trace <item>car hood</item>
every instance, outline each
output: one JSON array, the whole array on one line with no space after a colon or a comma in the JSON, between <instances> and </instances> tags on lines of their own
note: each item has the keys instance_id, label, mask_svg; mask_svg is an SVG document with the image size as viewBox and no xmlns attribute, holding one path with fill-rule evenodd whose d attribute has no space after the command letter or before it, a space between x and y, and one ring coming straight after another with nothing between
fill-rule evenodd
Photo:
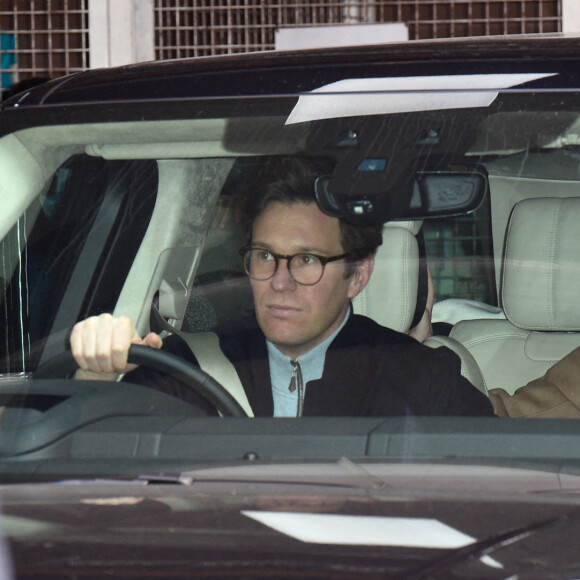
<instances>
[{"instance_id":1,"label":"car hood","mask_svg":"<svg viewBox=\"0 0 580 580\"><path fill-rule=\"evenodd\" d=\"M566 477L548 472L479 466L395 466L391 479L370 468L346 462L352 473L341 481L330 466L272 466L255 468L202 470L175 477L156 476L130 481L75 481L1 486L2 525L7 551L17 578L58 578L76 574L88 577L179 578L183 577L350 578L577 578L580 573L580 557L573 538L579 537L580 526L577 476Z\"/></svg>"}]
</instances>

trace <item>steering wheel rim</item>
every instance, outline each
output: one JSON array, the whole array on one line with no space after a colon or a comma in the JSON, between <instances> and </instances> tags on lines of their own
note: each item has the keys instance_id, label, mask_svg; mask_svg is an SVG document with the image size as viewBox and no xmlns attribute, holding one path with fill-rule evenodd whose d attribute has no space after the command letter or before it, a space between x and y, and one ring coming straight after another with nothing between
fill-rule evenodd
<instances>
[{"instance_id":1,"label":"steering wheel rim","mask_svg":"<svg viewBox=\"0 0 580 580\"><path fill-rule=\"evenodd\" d=\"M128 359L129 363L147 367L168 375L176 379L210 402L224 417L248 417L246 412L224 386L200 368L185 360L171 353L143 346L134 345L130 347ZM42 364L34 374L33 379L44 379L65 378L76 371L78 367L71 351L65 351Z\"/></svg>"}]
</instances>

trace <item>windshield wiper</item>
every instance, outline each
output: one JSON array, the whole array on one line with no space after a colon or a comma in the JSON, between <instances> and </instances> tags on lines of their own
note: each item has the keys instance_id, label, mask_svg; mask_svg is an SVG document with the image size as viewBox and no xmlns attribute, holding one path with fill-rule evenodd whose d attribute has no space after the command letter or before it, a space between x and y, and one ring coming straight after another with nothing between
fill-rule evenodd
<instances>
[{"instance_id":1,"label":"windshield wiper","mask_svg":"<svg viewBox=\"0 0 580 580\"><path fill-rule=\"evenodd\" d=\"M446 570L468 559L481 559L491 554L496 550L520 541L550 526L560 523L569 518L569 513L554 518L526 525L504 533L484 539L463 547L454 550L442 557L438 558L410 573L395 577L395 580L421 580Z\"/></svg>"}]
</instances>

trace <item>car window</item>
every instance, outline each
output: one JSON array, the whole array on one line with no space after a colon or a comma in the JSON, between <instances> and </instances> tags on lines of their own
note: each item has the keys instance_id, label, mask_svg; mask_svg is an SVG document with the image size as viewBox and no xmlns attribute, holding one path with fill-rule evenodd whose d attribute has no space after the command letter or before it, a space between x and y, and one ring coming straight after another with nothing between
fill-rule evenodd
<instances>
[{"instance_id":1,"label":"car window","mask_svg":"<svg viewBox=\"0 0 580 580\"><path fill-rule=\"evenodd\" d=\"M396 206L382 206L377 201L402 194L409 185L408 176L417 171L446 172L482 167L489 190L476 209L462 215L418 220L438 303L453 300L477 302L502 312L499 288L504 238L511 207L528 192L518 190L525 179L539 186L536 195L543 195L542 180L556 189L562 185L561 195L571 195L570 180L562 180L562 170L573 174L570 141L577 121L574 111L553 113L552 97L546 96L524 115L520 110L528 94L515 91L492 97L488 108L461 106L453 98L433 111L422 101L401 107L385 96L384 114L378 114L375 103L353 96L363 114L352 115L349 103L338 113L328 113L324 106L342 98L334 86L294 100L274 99L265 107L277 111L277 116L245 117L237 110L234 117L219 117L206 106L206 119L196 122L192 130L168 120L167 130L160 125L144 131L135 122L129 130L140 136L151 130L150 142L122 146L100 135L97 146L90 138L85 147L91 155L75 154L58 167L51 180L3 242L5 298L4 316L10 332L4 345L5 372L29 371L63 347L61 337L80 319L105 312L114 312L148 227L155 206L158 187L162 187L171 201L173 188L181 192L190 188L190 203L176 198L160 211L156 231L162 229L168 207L184 216L182 203L205 206L203 179L213 178L211 194L215 200L201 210L204 216L196 226L196 211L187 211L193 239L177 243L182 247L177 253L169 246L163 257L154 259L160 278L147 292L157 297L162 315L186 333L252 327L253 307L250 286L238 252L248 239L236 215L236 201L243 189L271 159L287 154L328 157L338 167L325 189L352 219L369 204L389 222L399 219ZM229 155L208 157L198 145L220 138ZM190 139L184 146L170 142L162 148L155 142L155 130L167 141L172 131L182 131L179 140ZM148 301L135 308L148 324ZM163 276L176 267L180 275ZM418 299L415 321L422 305Z\"/></svg>"},{"instance_id":2,"label":"car window","mask_svg":"<svg viewBox=\"0 0 580 580\"><path fill-rule=\"evenodd\" d=\"M32 372L41 358L55 352L49 341L50 336L59 337L59 348L64 335L76 321L87 316L112 311L145 232L155 202L157 169L155 162L110 162L86 156L74 156L58 168L48 187L33 203L2 243L3 266L2 325L7 331L2 346L2 373Z\"/></svg>"},{"instance_id":3,"label":"car window","mask_svg":"<svg viewBox=\"0 0 580 580\"><path fill-rule=\"evenodd\" d=\"M443 219L426 221L423 225L427 258L434 281L436 298L440 301L452 298L477 301L494 306L498 306L497 288L495 276L493 242L491 226L489 197L482 207L469 215Z\"/></svg>"},{"instance_id":4,"label":"car window","mask_svg":"<svg viewBox=\"0 0 580 580\"><path fill-rule=\"evenodd\" d=\"M560 265L560 244L555 244L551 258L520 255L534 240L509 244L512 217L521 202L576 199L578 180L575 134L579 123L575 90L526 89L549 81L547 72L493 76L348 78L336 83L321 79L317 89L281 95L178 99L171 106L161 98L134 107L116 103L114 120L103 120L101 108L79 103L87 122L67 123L52 117L16 129L0 140L0 160L14 165L11 200L27 208L17 220L0 222L8 232L2 242L3 375L29 374L68 351L70 331L77 322L104 314L131 318L140 337L153 331L162 335L165 350L210 374L234 367L226 382L239 383L257 418L309 412L309 383L349 392L348 402L319 403L313 412L336 416L367 416L399 416L447 413L430 406L443 403L456 414L470 413L479 400L492 415L490 391L501 389L510 398L518 387L543 375L574 348L574 321L566 315L571 285L569 277L527 304L523 299L534 277L521 286L509 286L511 266L530 263L547 289L546 259ZM230 411L228 388L200 394L194 389L179 387L140 364L135 373L121 373L120 382L150 387L159 380L163 386L155 401L173 418L184 410L214 418ZM297 165L310 174L304 192L315 205L317 222L306 212L295 226L305 238L320 232L326 222L340 228L331 243L292 240L289 227L293 224L278 188L294 183L283 172ZM461 395L436 397L431 388L411 402L400 396L383 396L375 381L397 382L406 373L418 373L422 385L432 376ZM289 345L263 330L269 315L276 331L286 332L294 315L315 334L337 303L336 291L349 293L344 312L310 342ZM266 180L283 218L248 252L255 233L247 215ZM404 356L371 364L374 378L361 380L356 348L365 344L365 356L378 352L383 340L400 343L426 361L406 366ZM331 377L324 365L307 364L301 387L295 366L304 343L327 349L341 371ZM427 265L435 285L433 337L413 334L427 304ZM343 329L360 323L354 344L341 342ZM372 250L358 257L356 244L368 234ZM352 293L338 267L362 283ZM273 390L259 391L272 380L281 394L274 402ZM273 293L261 302L257 291L267 288ZM251 270L254 257L262 259L263 269ZM443 369L429 370L439 359L446 361ZM315 312L306 307L311 299L319 302ZM510 348L494 341L506 335ZM318 288L326 288L327 297L317 297ZM543 354L544 340L550 342L549 354ZM181 398L196 410L178 406ZM288 287L301 290L298 301ZM278 352L285 358L275 367Z\"/></svg>"}]
</instances>

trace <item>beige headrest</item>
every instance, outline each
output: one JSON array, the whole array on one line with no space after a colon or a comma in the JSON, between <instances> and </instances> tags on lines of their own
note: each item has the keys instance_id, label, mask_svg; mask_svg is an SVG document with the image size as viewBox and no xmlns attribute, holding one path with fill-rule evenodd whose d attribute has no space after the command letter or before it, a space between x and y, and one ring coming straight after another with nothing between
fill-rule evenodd
<instances>
[{"instance_id":1,"label":"beige headrest","mask_svg":"<svg viewBox=\"0 0 580 580\"><path fill-rule=\"evenodd\" d=\"M383 244L379 247L375 259L375 269L367 286L353 301L354 311L369 317L384 326L403 332L407 331L413 319L416 307L419 269L419 252L416 236L422 225L421 221L396 221L386 223L383 230Z\"/></svg>"},{"instance_id":2,"label":"beige headrest","mask_svg":"<svg viewBox=\"0 0 580 580\"><path fill-rule=\"evenodd\" d=\"M529 330L560 331L580 331L580 198L536 198L521 201L514 207L507 232L502 287L503 308L509 321L518 327Z\"/></svg>"}]
</instances>

